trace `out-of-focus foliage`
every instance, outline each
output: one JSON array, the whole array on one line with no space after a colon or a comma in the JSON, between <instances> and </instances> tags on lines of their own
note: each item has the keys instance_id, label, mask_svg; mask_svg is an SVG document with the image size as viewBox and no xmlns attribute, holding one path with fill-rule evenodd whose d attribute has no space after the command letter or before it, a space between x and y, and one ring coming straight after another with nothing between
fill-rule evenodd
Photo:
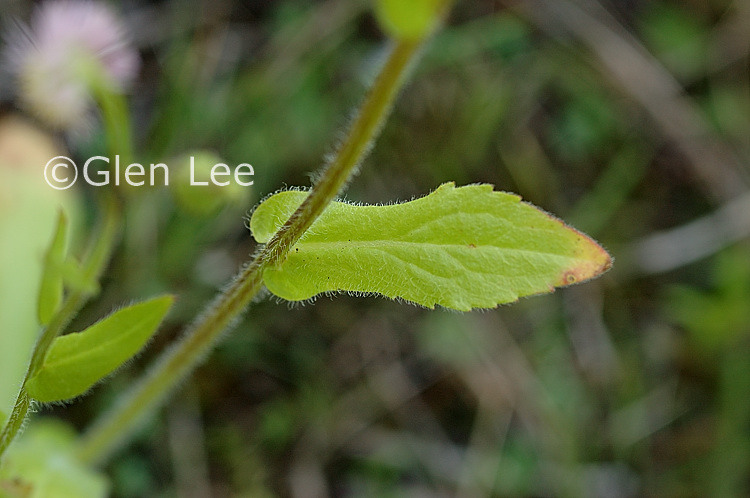
<instances>
[{"instance_id":1,"label":"out-of-focus foliage","mask_svg":"<svg viewBox=\"0 0 750 498\"><path fill-rule=\"evenodd\" d=\"M39 131L26 120L11 116L0 117L0 379L0 419L11 412L17 391L28 363L39 326L37 305L42 277L42 263L45 251L54 235L56 222L61 211L76 212L77 200L75 193L53 191L43 180L39 171L49 159L60 154L60 144Z\"/></svg>"},{"instance_id":2,"label":"out-of-focus foliage","mask_svg":"<svg viewBox=\"0 0 750 498\"><path fill-rule=\"evenodd\" d=\"M374 11L384 31L394 39L418 39L432 32L441 19L441 14L450 3L445 0L414 0L410 2L402 2L395 0L374 0Z\"/></svg>"},{"instance_id":3,"label":"out-of-focus foliage","mask_svg":"<svg viewBox=\"0 0 750 498\"><path fill-rule=\"evenodd\" d=\"M495 189L516 192L600 240L616 259L613 271L597 281L484 313L458 314L425 310L375 298L340 297L293 308L269 298L256 303L165 411L108 465L116 496L501 496L636 497L745 496L750 494L750 386L747 301L750 285L749 213L721 209L750 190L750 104L748 71L750 10L746 2L653 0L595 1L548 0L511 2L464 0L456 4L445 28L432 40L375 148L346 194L348 200L372 204L409 199L445 182L495 184ZM242 218L260 199L286 185L304 185L321 164L382 57L384 40L365 2L345 0L275 2L168 0L157 2L121 2L146 61L131 99L143 163L165 161L196 148L214 150L228 164L252 163L256 178L246 206L229 205L208 219L183 208L166 189L153 189L132 198L122 248L103 283L103 298L85 309L72 328L80 330L124 300L167 291L179 295L171 321L186 323L254 250ZM145 355L84 401L52 412L81 427L105 407L178 330L163 331ZM722 178L734 175L732 195L707 183L699 168L716 164ZM717 242L716 231L667 231L705 218L735 247ZM634 67L632 54L641 54L638 78L626 79L621 71ZM652 270L655 257L682 262L667 270ZM682 257L694 248L714 247L701 260ZM665 235L657 255L648 243L657 232ZM80 154L96 149L104 139L93 135ZM593 19L606 29L593 30L583 24Z\"/></svg>"},{"instance_id":4,"label":"out-of-focus foliage","mask_svg":"<svg viewBox=\"0 0 750 498\"><path fill-rule=\"evenodd\" d=\"M76 498L85 497L94 498L107 496L108 486L106 478L78 462L73 454L75 434L67 425L55 420L41 420L25 433L5 459L3 468L0 472L0 498Z\"/></svg>"}]
</instances>

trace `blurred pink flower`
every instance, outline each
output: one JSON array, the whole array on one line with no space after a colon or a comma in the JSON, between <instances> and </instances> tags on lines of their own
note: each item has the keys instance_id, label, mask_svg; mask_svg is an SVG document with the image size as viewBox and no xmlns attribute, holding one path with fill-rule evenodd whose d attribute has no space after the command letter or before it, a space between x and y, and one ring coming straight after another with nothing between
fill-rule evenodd
<instances>
[{"instance_id":1,"label":"blurred pink flower","mask_svg":"<svg viewBox=\"0 0 750 498\"><path fill-rule=\"evenodd\" d=\"M123 92L129 87L139 68L139 56L130 44L124 27L111 9L106 5L85 0L59 0L46 2L35 10L29 27L20 25L7 39L6 59L17 80L21 102L31 113L51 126L61 129L80 129L86 127L93 102L92 85L106 85L110 91Z\"/></svg>"}]
</instances>

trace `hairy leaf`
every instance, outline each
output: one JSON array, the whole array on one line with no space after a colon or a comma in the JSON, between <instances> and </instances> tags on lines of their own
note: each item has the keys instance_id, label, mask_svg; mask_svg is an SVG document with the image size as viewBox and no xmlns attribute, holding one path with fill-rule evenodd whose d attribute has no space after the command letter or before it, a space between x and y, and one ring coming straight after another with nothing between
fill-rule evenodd
<instances>
[{"instance_id":1,"label":"hairy leaf","mask_svg":"<svg viewBox=\"0 0 750 498\"><path fill-rule=\"evenodd\" d=\"M521 296L550 292L556 287L580 282L599 275L611 266L611 257L596 242L552 216L510 194L494 191L491 185L472 185L456 188L453 183L446 183L425 197L405 203L382 206L365 206L333 202L292 249L284 263L264 269L263 282L276 296L293 301L305 300L323 292L338 291L381 294L391 298L400 298L431 308L437 305L464 311L474 308L489 308L516 300ZM274 195L262 203L252 215L250 227L257 241L265 244L308 194L297 191L285 191Z\"/></svg>"},{"instance_id":2,"label":"hairy leaf","mask_svg":"<svg viewBox=\"0 0 750 498\"><path fill-rule=\"evenodd\" d=\"M30 396L38 401L47 402L69 399L84 393L97 382L111 373L138 352L153 334L174 301L171 296L163 296L119 310L81 332L68 334L55 339L40 370L28 381L26 386Z\"/></svg>"}]
</instances>

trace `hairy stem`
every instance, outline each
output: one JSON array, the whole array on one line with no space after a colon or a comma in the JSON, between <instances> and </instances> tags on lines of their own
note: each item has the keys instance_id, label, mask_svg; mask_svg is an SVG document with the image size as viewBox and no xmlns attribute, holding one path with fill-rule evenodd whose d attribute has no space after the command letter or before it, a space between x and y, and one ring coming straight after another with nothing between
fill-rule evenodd
<instances>
[{"instance_id":1,"label":"hairy stem","mask_svg":"<svg viewBox=\"0 0 750 498\"><path fill-rule=\"evenodd\" d=\"M235 321L262 288L262 272L266 266L280 263L292 247L342 189L369 150L391 110L411 62L415 59L422 41L399 41L394 47L362 106L334 160L327 167L304 202L268 243L237 276L229 288L217 297L186 331L182 338L172 347L163 353L146 375L83 435L78 450L78 456L83 462L94 463L100 461L117 447L151 411L164 401L168 395L197 365L210 350L223 331Z\"/></svg>"},{"instance_id":2,"label":"hairy stem","mask_svg":"<svg viewBox=\"0 0 750 498\"><path fill-rule=\"evenodd\" d=\"M397 44L393 49L388 60L379 75L367 99L363 104L351 128L347 138L306 199L270 240L267 247L265 263L271 265L279 264L290 249L336 196L349 179L370 149L392 107L394 101L409 66L409 62L414 58L420 43L403 41Z\"/></svg>"}]
</instances>

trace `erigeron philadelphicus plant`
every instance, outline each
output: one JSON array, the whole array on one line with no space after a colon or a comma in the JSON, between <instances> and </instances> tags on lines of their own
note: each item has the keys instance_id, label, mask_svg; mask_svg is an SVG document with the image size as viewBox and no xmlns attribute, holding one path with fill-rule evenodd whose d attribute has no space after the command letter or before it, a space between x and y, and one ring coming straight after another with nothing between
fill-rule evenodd
<instances>
[{"instance_id":1,"label":"erigeron philadelphicus plant","mask_svg":"<svg viewBox=\"0 0 750 498\"><path fill-rule=\"evenodd\" d=\"M268 197L253 212L249 226L260 248L244 268L136 384L80 437L33 422L24 437L11 446L33 403L65 401L82 395L138 352L157 329L173 302L172 296L156 297L122 308L80 332L64 333L72 315L98 291L98 280L113 249L122 224L122 203L135 201L115 190L103 189L100 210L103 218L81 262L69 255L66 244L68 220L61 213L43 258L37 261L42 273L35 300L41 333L31 353L14 402L0 406L3 429L0 438L0 494L21 488L44 494L44 486L54 486L58 496L100 496L106 493L106 481L89 467L103 459L132 433L133 428L158 406L213 346L217 339L264 287L280 298L298 302L326 292L374 293L432 308L439 306L463 311L493 307L591 278L609 269L610 256L590 238L512 194L495 191L491 185L456 186L448 182L418 200L384 206L364 206L335 201L375 140L414 62L448 10L448 0L376 1L376 15L392 40L391 50L333 159L325 167L310 191L283 191ZM11 40L10 59L18 77L20 100L30 112L53 127L64 128L89 115L94 101L98 106L107 135L110 156L131 151L129 122L122 94L138 63L114 14L99 4L69 1L43 4L23 35L28 41ZM53 88L39 75L65 67ZM45 92L62 91L62 106L56 110Z\"/></svg>"}]
</instances>

